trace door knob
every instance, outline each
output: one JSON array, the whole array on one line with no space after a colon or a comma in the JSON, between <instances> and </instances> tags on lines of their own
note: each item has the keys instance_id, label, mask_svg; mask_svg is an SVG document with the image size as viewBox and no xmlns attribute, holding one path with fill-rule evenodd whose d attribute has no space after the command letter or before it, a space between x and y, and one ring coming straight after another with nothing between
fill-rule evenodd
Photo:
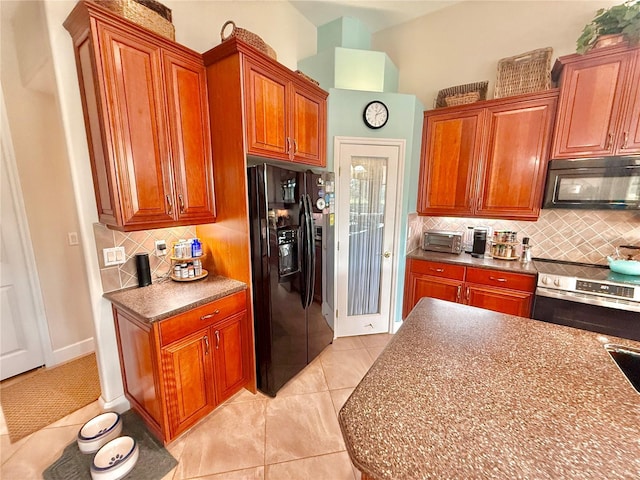
<instances>
[{"instance_id":1,"label":"door knob","mask_svg":"<svg viewBox=\"0 0 640 480\"><path fill-rule=\"evenodd\" d=\"M389 258L391 255L392 254L388 251L385 251L383 255L385 258Z\"/></svg>"}]
</instances>

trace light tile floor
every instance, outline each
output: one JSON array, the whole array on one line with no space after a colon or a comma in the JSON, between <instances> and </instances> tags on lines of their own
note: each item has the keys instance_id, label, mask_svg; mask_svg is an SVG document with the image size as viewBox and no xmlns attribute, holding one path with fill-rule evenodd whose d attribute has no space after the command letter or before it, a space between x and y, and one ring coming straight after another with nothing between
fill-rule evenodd
<instances>
[{"instance_id":1,"label":"light tile floor","mask_svg":"<svg viewBox=\"0 0 640 480\"><path fill-rule=\"evenodd\" d=\"M201 479L206 480L291 480L312 478L316 480L360 480L360 474L350 462L337 420L337 413L392 336L385 334L339 338L306 368L280 390L275 398L243 390L213 412L196 426L166 447L180 463L161 480ZM74 441L78 430L87 420L100 413L99 403L95 402L13 444L9 442L4 417L0 415L0 478L4 480L22 480L42 478L42 471L59 457L65 446Z\"/></svg>"}]
</instances>

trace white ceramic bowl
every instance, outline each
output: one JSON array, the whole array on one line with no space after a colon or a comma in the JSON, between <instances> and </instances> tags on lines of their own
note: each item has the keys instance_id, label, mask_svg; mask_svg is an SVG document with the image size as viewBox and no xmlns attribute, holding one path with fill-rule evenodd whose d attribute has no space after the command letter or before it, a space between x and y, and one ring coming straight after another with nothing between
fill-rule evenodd
<instances>
[{"instance_id":1,"label":"white ceramic bowl","mask_svg":"<svg viewBox=\"0 0 640 480\"><path fill-rule=\"evenodd\" d=\"M90 468L91 476L93 480L117 480L122 478L132 470L138 460L139 452L138 446L136 442L132 437L126 436L121 436L105 444L96 454Z\"/></svg>"},{"instance_id":2,"label":"white ceramic bowl","mask_svg":"<svg viewBox=\"0 0 640 480\"><path fill-rule=\"evenodd\" d=\"M122 428L122 421L120 415L115 412L106 412L95 417L84 424L78 432L77 441L79 448L82 453L93 453L99 450L106 443L120 435Z\"/></svg>"}]
</instances>

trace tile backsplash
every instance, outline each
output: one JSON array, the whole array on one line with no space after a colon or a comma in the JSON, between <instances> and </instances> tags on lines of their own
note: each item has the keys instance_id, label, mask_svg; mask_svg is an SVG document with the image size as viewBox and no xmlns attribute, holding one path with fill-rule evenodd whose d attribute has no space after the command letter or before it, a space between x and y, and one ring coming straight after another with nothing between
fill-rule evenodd
<instances>
[{"instance_id":1,"label":"tile backsplash","mask_svg":"<svg viewBox=\"0 0 640 480\"><path fill-rule=\"evenodd\" d=\"M616 245L640 245L640 212L635 211L570 210L558 209L543 209L537 222L444 217L428 217L410 213L408 221L407 252L419 247L421 235L424 230L443 230L464 231L469 226L489 226L496 230L509 230L518 232L518 241L529 236L533 257L546 258L567 261L607 265L606 256L614 254Z\"/></svg>"},{"instance_id":2,"label":"tile backsplash","mask_svg":"<svg viewBox=\"0 0 640 480\"><path fill-rule=\"evenodd\" d=\"M137 253L148 253L151 273L153 284L168 274L171 268L170 256L173 243L181 239L193 238L196 236L195 227L180 227L130 232L121 232L108 229L104 224L94 223L93 228L96 241L96 251L100 268L102 286L104 292L108 292L138 285L135 257ZM109 248L122 246L125 248L126 262L120 265L105 267L103 253L103 248ZM155 240L165 240L167 247L167 255L159 257L155 255Z\"/></svg>"}]
</instances>

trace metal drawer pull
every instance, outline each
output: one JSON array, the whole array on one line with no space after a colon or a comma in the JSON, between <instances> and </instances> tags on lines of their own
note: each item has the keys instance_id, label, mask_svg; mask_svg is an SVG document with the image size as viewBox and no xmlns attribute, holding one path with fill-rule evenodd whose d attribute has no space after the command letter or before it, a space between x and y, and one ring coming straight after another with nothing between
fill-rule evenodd
<instances>
[{"instance_id":1,"label":"metal drawer pull","mask_svg":"<svg viewBox=\"0 0 640 480\"><path fill-rule=\"evenodd\" d=\"M626 149L628 145L629 133L625 131L623 135L623 143L621 147L621 149Z\"/></svg>"},{"instance_id":2,"label":"metal drawer pull","mask_svg":"<svg viewBox=\"0 0 640 480\"><path fill-rule=\"evenodd\" d=\"M462 286L458 286L457 289L457 293L456 297L457 301L460 301L461 297L461 292Z\"/></svg>"},{"instance_id":3,"label":"metal drawer pull","mask_svg":"<svg viewBox=\"0 0 640 480\"><path fill-rule=\"evenodd\" d=\"M490 276L490 280L501 282L507 282L507 279L503 278L497 278Z\"/></svg>"},{"instance_id":4,"label":"metal drawer pull","mask_svg":"<svg viewBox=\"0 0 640 480\"><path fill-rule=\"evenodd\" d=\"M205 345L205 354L208 354L209 352L209 341L208 336L205 335L204 337Z\"/></svg>"},{"instance_id":5,"label":"metal drawer pull","mask_svg":"<svg viewBox=\"0 0 640 480\"><path fill-rule=\"evenodd\" d=\"M606 141L605 149L609 150L611 148L613 141L613 133L610 132L607 137L607 143Z\"/></svg>"},{"instance_id":6,"label":"metal drawer pull","mask_svg":"<svg viewBox=\"0 0 640 480\"><path fill-rule=\"evenodd\" d=\"M172 201L170 195L166 195L166 199L168 204L169 209L168 214L171 215L173 214L173 208Z\"/></svg>"},{"instance_id":7,"label":"metal drawer pull","mask_svg":"<svg viewBox=\"0 0 640 480\"><path fill-rule=\"evenodd\" d=\"M219 348L220 340L219 331L217 330L215 331L216 343L216 350L220 349Z\"/></svg>"},{"instance_id":8,"label":"metal drawer pull","mask_svg":"<svg viewBox=\"0 0 640 480\"><path fill-rule=\"evenodd\" d=\"M442 268L433 268L429 267L429 270L441 273L442 272L444 272L444 269Z\"/></svg>"},{"instance_id":9,"label":"metal drawer pull","mask_svg":"<svg viewBox=\"0 0 640 480\"><path fill-rule=\"evenodd\" d=\"M201 320L205 320L211 318L220 313L220 310L218 309L216 309L213 313L204 315L200 317Z\"/></svg>"},{"instance_id":10,"label":"metal drawer pull","mask_svg":"<svg viewBox=\"0 0 640 480\"><path fill-rule=\"evenodd\" d=\"M182 194L180 194L178 195L180 206L180 212L183 213L184 213L185 209L184 206L184 202Z\"/></svg>"}]
</instances>

